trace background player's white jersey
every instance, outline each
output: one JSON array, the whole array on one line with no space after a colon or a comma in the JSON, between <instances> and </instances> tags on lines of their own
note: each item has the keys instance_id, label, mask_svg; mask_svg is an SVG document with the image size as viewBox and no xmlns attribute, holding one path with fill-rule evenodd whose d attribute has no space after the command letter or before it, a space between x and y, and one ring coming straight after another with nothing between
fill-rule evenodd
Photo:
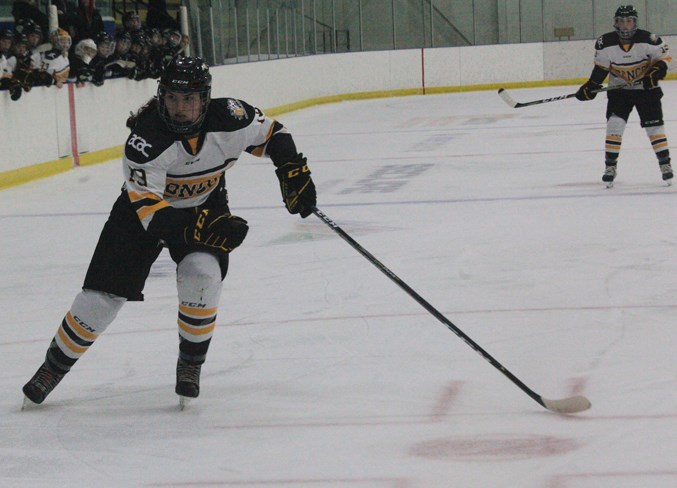
<instances>
[{"instance_id":1,"label":"background player's white jersey","mask_svg":"<svg viewBox=\"0 0 677 488\"><path fill-rule=\"evenodd\" d=\"M663 42L661 38L645 30L637 30L630 43L625 45L621 44L618 35L614 32L606 34L598 38L596 45L595 64L600 67L610 72L609 79L609 86L630 84L642 78L650 67L657 62L662 60L669 64L671 59L667 44ZM643 89L642 84L627 88L630 89Z\"/></svg>"},{"instance_id":2,"label":"background player's white jersey","mask_svg":"<svg viewBox=\"0 0 677 488\"><path fill-rule=\"evenodd\" d=\"M68 58L62 54L60 50L53 49L42 54L41 69L52 75L56 82L64 82L67 80L70 69Z\"/></svg>"}]
</instances>

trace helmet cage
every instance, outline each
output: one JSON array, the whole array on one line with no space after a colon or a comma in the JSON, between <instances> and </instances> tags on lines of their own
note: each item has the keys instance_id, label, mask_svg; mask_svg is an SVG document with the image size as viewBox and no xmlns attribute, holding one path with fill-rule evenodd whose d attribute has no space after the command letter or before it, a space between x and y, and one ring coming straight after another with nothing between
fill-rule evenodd
<instances>
[{"instance_id":1,"label":"helmet cage","mask_svg":"<svg viewBox=\"0 0 677 488\"><path fill-rule=\"evenodd\" d=\"M201 58L179 57L171 61L160 77L157 94L157 104L159 116L171 131L178 134L189 135L199 132L204 122L211 97L211 75L208 67ZM165 99L167 92L186 93L200 93L200 113L194 121L177 121L171 118L166 106Z\"/></svg>"},{"instance_id":2,"label":"helmet cage","mask_svg":"<svg viewBox=\"0 0 677 488\"><path fill-rule=\"evenodd\" d=\"M628 40L634 36L638 28L637 26L638 16L637 10L631 5L624 5L617 8L614 18L614 29L621 39ZM619 26L619 21L622 19L632 19L634 22L634 26L629 30L622 30Z\"/></svg>"}]
</instances>

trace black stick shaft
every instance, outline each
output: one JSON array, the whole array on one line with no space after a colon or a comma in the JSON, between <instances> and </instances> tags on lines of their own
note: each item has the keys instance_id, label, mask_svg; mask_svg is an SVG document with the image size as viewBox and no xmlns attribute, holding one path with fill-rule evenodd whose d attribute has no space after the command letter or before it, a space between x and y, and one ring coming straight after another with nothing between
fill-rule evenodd
<instances>
[{"instance_id":1,"label":"black stick shaft","mask_svg":"<svg viewBox=\"0 0 677 488\"><path fill-rule=\"evenodd\" d=\"M577 93L572 93L565 95L543 99L526 102L515 102L514 108L519 108L563 100L575 97ZM621 85L607 86L593 91L593 93L599 93L621 89L627 86L636 86L640 84L641 80L633 82L629 85ZM502 89L498 91L500 95Z\"/></svg>"},{"instance_id":2,"label":"black stick shaft","mask_svg":"<svg viewBox=\"0 0 677 488\"><path fill-rule=\"evenodd\" d=\"M524 392L543 407L548 408L545 404L542 397L531 389L461 330L415 291L342 229L338 225L319 209L315 208L313 213L349 244L409 295L431 314L441 322L492 365L516 385Z\"/></svg>"}]
</instances>

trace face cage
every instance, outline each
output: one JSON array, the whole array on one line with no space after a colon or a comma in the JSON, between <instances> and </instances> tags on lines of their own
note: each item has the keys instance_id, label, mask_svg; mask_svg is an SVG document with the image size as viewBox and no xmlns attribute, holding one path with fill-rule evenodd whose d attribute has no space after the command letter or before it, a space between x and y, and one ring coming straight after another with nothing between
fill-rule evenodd
<instances>
[{"instance_id":1,"label":"face cage","mask_svg":"<svg viewBox=\"0 0 677 488\"><path fill-rule=\"evenodd\" d=\"M157 106L159 115L170 131L178 134L189 135L197 133L201 128L206 116L210 98L211 87L199 91L201 102L200 108L201 112L197 120L193 122L177 122L172 120L169 115L165 104L164 97L167 91L174 91L160 85L157 94L157 98L158 102Z\"/></svg>"},{"instance_id":2,"label":"face cage","mask_svg":"<svg viewBox=\"0 0 677 488\"><path fill-rule=\"evenodd\" d=\"M97 44L97 51L100 56L106 58L110 56L113 52L115 43L112 41L102 41L101 43Z\"/></svg>"},{"instance_id":3,"label":"face cage","mask_svg":"<svg viewBox=\"0 0 677 488\"><path fill-rule=\"evenodd\" d=\"M64 37L58 36L54 41L54 47L63 53L69 50L71 46L71 38L69 37Z\"/></svg>"},{"instance_id":4,"label":"face cage","mask_svg":"<svg viewBox=\"0 0 677 488\"><path fill-rule=\"evenodd\" d=\"M638 18L633 16L627 17L616 17L614 24L614 29L621 39L626 40L631 39L635 34L638 28L637 23ZM618 26L618 21L625 18L629 18L634 20L634 26L631 30L627 31L622 31Z\"/></svg>"}]
</instances>

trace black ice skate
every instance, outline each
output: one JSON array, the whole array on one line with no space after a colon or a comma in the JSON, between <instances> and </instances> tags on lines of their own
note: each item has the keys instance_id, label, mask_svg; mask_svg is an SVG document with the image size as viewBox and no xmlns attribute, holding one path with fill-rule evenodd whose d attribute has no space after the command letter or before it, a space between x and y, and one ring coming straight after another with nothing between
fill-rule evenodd
<instances>
[{"instance_id":1,"label":"black ice skate","mask_svg":"<svg viewBox=\"0 0 677 488\"><path fill-rule=\"evenodd\" d=\"M662 178L667 184L669 186L671 185L673 176L673 171L670 162L664 164L660 164L660 169L662 174Z\"/></svg>"},{"instance_id":2,"label":"black ice skate","mask_svg":"<svg viewBox=\"0 0 677 488\"><path fill-rule=\"evenodd\" d=\"M614 180L616 176L616 166L615 164L613 165L607 165L604 173L602 179L606 184L607 188L611 188L613 185Z\"/></svg>"},{"instance_id":3,"label":"black ice skate","mask_svg":"<svg viewBox=\"0 0 677 488\"><path fill-rule=\"evenodd\" d=\"M199 384L201 368L201 365L193 365L179 359L177 363L175 392L180 398L180 408L182 411L192 398L197 398L199 395Z\"/></svg>"},{"instance_id":4,"label":"black ice skate","mask_svg":"<svg viewBox=\"0 0 677 488\"><path fill-rule=\"evenodd\" d=\"M32 402L34 404L41 404L45 399L59 383L66 374L54 372L44 362L31 379L23 387L23 392L25 396L24 402L22 410Z\"/></svg>"}]
</instances>

